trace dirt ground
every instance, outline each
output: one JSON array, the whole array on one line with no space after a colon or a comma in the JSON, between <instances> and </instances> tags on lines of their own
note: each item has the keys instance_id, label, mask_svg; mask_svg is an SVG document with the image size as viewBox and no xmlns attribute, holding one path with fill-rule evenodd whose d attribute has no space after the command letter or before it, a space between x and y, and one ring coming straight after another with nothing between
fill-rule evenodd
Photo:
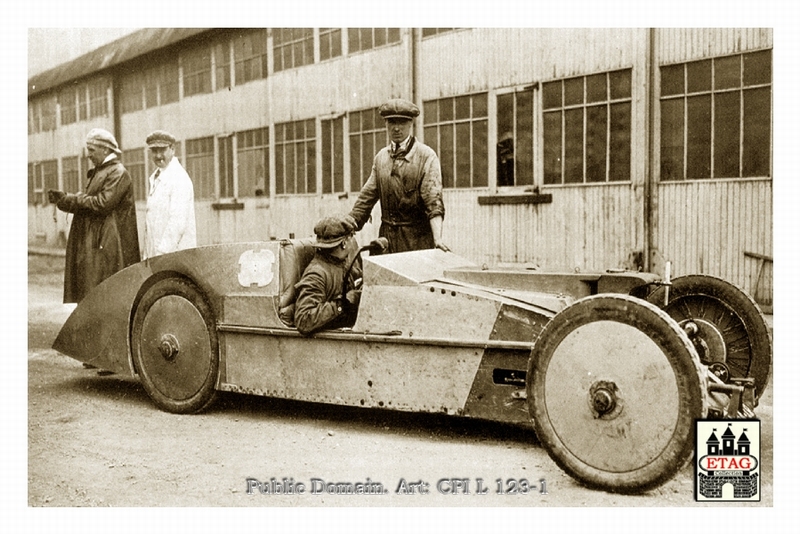
<instances>
[{"instance_id":1,"label":"dirt ground","mask_svg":"<svg viewBox=\"0 0 800 534\"><path fill-rule=\"evenodd\" d=\"M201 415L181 416L158 411L135 379L118 375L104 376L49 348L71 309L60 303L63 279L63 258L31 255L28 264L28 478L27 499L29 507L341 507L702 507L693 498L693 469L690 464L664 486L642 495L625 496L586 489L562 472L549 457L531 430L451 417L337 407L223 393L214 407ZM248 477L267 483L273 478L311 485L314 478L330 482L380 482L389 492L377 495L289 494L248 494ZM769 386L756 413L762 420L762 502L730 505L772 507L773 393ZM497 495L495 479L525 479L537 488L526 495ZM444 495L435 488L440 479L470 478L470 495ZM428 493L396 494L401 482L426 482ZM487 495L477 495L474 490L478 477L492 490ZM547 495L538 492L541 479L546 481Z\"/></svg>"}]
</instances>

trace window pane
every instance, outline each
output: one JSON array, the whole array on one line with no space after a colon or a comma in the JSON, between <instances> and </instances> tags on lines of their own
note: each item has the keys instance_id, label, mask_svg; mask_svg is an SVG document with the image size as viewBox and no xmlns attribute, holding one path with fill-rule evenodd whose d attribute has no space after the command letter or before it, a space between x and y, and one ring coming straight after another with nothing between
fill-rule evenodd
<instances>
[{"instance_id":1,"label":"window pane","mask_svg":"<svg viewBox=\"0 0 800 534\"><path fill-rule=\"evenodd\" d=\"M570 79L564 81L564 105L568 106L580 104L584 103L584 97L583 90L584 90L583 77Z\"/></svg>"},{"instance_id":2,"label":"window pane","mask_svg":"<svg viewBox=\"0 0 800 534\"><path fill-rule=\"evenodd\" d=\"M424 127L425 139L425 143L434 150L437 154L439 153L438 144L438 138L437 134L438 130L437 127Z\"/></svg>"},{"instance_id":3,"label":"window pane","mask_svg":"<svg viewBox=\"0 0 800 534\"><path fill-rule=\"evenodd\" d=\"M614 181L627 181L631 179L631 104L628 102L611 105L610 142L610 148L609 153L610 159L609 180Z\"/></svg>"},{"instance_id":4,"label":"window pane","mask_svg":"<svg viewBox=\"0 0 800 534\"><path fill-rule=\"evenodd\" d=\"M442 177L443 187L448 188L454 187L454 163L453 140L453 126L448 124L440 127L441 143L439 154L442 171Z\"/></svg>"},{"instance_id":5,"label":"window pane","mask_svg":"<svg viewBox=\"0 0 800 534\"><path fill-rule=\"evenodd\" d=\"M710 178L711 140L711 126L710 95L687 98L687 126L688 130L687 147L687 178L691 179L698 178Z\"/></svg>"},{"instance_id":6,"label":"window pane","mask_svg":"<svg viewBox=\"0 0 800 534\"><path fill-rule=\"evenodd\" d=\"M363 165L362 163L361 186L368 180L371 173L374 159L380 145L376 141L375 137L372 135L366 135L363 139L364 142L362 150Z\"/></svg>"},{"instance_id":7,"label":"window pane","mask_svg":"<svg viewBox=\"0 0 800 534\"><path fill-rule=\"evenodd\" d=\"M472 187L486 187L488 184L488 120L482 120L473 123L472 165L473 179Z\"/></svg>"},{"instance_id":8,"label":"window pane","mask_svg":"<svg viewBox=\"0 0 800 534\"><path fill-rule=\"evenodd\" d=\"M711 89L711 60L704 60L702 61L692 62L687 64L687 82L688 92L692 92L707 91Z\"/></svg>"},{"instance_id":9,"label":"window pane","mask_svg":"<svg viewBox=\"0 0 800 534\"><path fill-rule=\"evenodd\" d=\"M379 28L375 30L375 47L384 46L386 43L387 28Z\"/></svg>"},{"instance_id":10,"label":"window pane","mask_svg":"<svg viewBox=\"0 0 800 534\"><path fill-rule=\"evenodd\" d=\"M488 116L488 93L483 93L481 94L473 95L472 100L472 104L473 108L472 113L472 117L477 118L484 117Z\"/></svg>"},{"instance_id":11,"label":"window pane","mask_svg":"<svg viewBox=\"0 0 800 534\"><path fill-rule=\"evenodd\" d=\"M424 119L424 124L434 123L438 122L438 100L423 103Z\"/></svg>"},{"instance_id":12,"label":"window pane","mask_svg":"<svg viewBox=\"0 0 800 534\"><path fill-rule=\"evenodd\" d=\"M684 64L661 67L661 95L664 96L680 94L684 93Z\"/></svg>"},{"instance_id":13,"label":"window pane","mask_svg":"<svg viewBox=\"0 0 800 534\"><path fill-rule=\"evenodd\" d=\"M714 108L714 130L715 134L714 147L714 177L740 177L739 171L740 105L739 91L718 94L715 99Z\"/></svg>"},{"instance_id":14,"label":"window pane","mask_svg":"<svg viewBox=\"0 0 800 534\"><path fill-rule=\"evenodd\" d=\"M452 121L454 116L453 113L453 98L447 98L439 100L439 122Z\"/></svg>"},{"instance_id":15,"label":"window pane","mask_svg":"<svg viewBox=\"0 0 800 534\"><path fill-rule=\"evenodd\" d=\"M606 179L606 156L607 142L606 137L607 111L605 106L587 107L586 161L586 182L604 182Z\"/></svg>"},{"instance_id":16,"label":"window pane","mask_svg":"<svg viewBox=\"0 0 800 534\"><path fill-rule=\"evenodd\" d=\"M561 184L561 147L562 135L561 112L551 112L543 114L544 140L544 184Z\"/></svg>"},{"instance_id":17,"label":"window pane","mask_svg":"<svg viewBox=\"0 0 800 534\"><path fill-rule=\"evenodd\" d=\"M514 185L533 185L533 91L527 91L517 94L516 102L517 102L516 114L517 120L517 134L516 141L513 146L514 153L512 154L515 166L514 171L515 178Z\"/></svg>"},{"instance_id":18,"label":"window pane","mask_svg":"<svg viewBox=\"0 0 800 534\"><path fill-rule=\"evenodd\" d=\"M770 130L771 118L771 91L769 87L744 91L744 109L743 176L749 177L754 176L770 177L771 134Z\"/></svg>"},{"instance_id":19,"label":"window pane","mask_svg":"<svg viewBox=\"0 0 800 534\"><path fill-rule=\"evenodd\" d=\"M471 100L470 96L462 96L456 98L455 101L456 117L455 115L456 120L462 119L466 119L470 118L471 114L471 109L470 104Z\"/></svg>"},{"instance_id":20,"label":"window pane","mask_svg":"<svg viewBox=\"0 0 800 534\"><path fill-rule=\"evenodd\" d=\"M544 83L542 91L543 105L544 109L548 109L562 107L561 81L553 82Z\"/></svg>"},{"instance_id":21,"label":"window pane","mask_svg":"<svg viewBox=\"0 0 800 534\"><path fill-rule=\"evenodd\" d=\"M741 86L740 55L722 58L717 58L714 62L715 89L737 88Z\"/></svg>"},{"instance_id":22,"label":"window pane","mask_svg":"<svg viewBox=\"0 0 800 534\"><path fill-rule=\"evenodd\" d=\"M631 94L631 69L625 69L627 70L617 71L610 73L611 99L630 98Z\"/></svg>"},{"instance_id":23,"label":"window pane","mask_svg":"<svg viewBox=\"0 0 800 534\"><path fill-rule=\"evenodd\" d=\"M684 114L683 99L662 100L661 110L661 180L680 180L684 178L683 172L684 134Z\"/></svg>"},{"instance_id":24,"label":"window pane","mask_svg":"<svg viewBox=\"0 0 800 534\"><path fill-rule=\"evenodd\" d=\"M307 186L305 190L309 193L313 193L317 191L316 168L316 159L315 142L309 141L304 144L306 154L304 172Z\"/></svg>"},{"instance_id":25,"label":"window pane","mask_svg":"<svg viewBox=\"0 0 800 534\"><path fill-rule=\"evenodd\" d=\"M358 36L359 32L357 28L348 28L348 47L350 53L358 52L360 49L359 45L360 45Z\"/></svg>"},{"instance_id":26,"label":"window pane","mask_svg":"<svg viewBox=\"0 0 800 534\"><path fill-rule=\"evenodd\" d=\"M579 183L583 182L583 109L574 109L565 111L564 118L565 116L565 160L564 183Z\"/></svg>"},{"instance_id":27,"label":"window pane","mask_svg":"<svg viewBox=\"0 0 800 534\"><path fill-rule=\"evenodd\" d=\"M324 194L331 193L333 189L332 180L332 121L322 120L322 144L321 148L322 152L322 172L323 182L322 193Z\"/></svg>"},{"instance_id":28,"label":"window pane","mask_svg":"<svg viewBox=\"0 0 800 534\"><path fill-rule=\"evenodd\" d=\"M587 76L586 80L587 102L588 103L603 101L607 100L606 74L598 74L597 75Z\"/></svg>"},{"instance_id":29,"label":"window pane","mask_svg":"<svg viewBox=\"0 0 800 534\"><path fill-rule=\"evenodd\" d=\"M334 128L333 137L333 152L335 160L333 165L334 177L334 192L345 192L344 181L344 167L343 163L344 157L344 148L343 144L344 132L344 118L340 117L334 121L333 128Z\"/></svg>"},{"instance_id":30,"label":"window pane","mask_svg":"<svg viewBox=\"0 0 800 534\"><path fill-rule=\"evenodd\" d=\"M744 63L744 86L771 83L771 51L765 50L766 51L756 52L744 55L743 59Z\"/></svg>"},{"instance_id":31,"label":"window pane","mask_svg":"<svg viewBox=\"0 0 800 534\"><path fill-rule=\"evenodd\" d=\"M456 131L456 160L455 183L455 187L469 187L470 183L471 159L470 155L471 151L470 123L459 123L455 125Z\"/></svg>"}]
</instances>

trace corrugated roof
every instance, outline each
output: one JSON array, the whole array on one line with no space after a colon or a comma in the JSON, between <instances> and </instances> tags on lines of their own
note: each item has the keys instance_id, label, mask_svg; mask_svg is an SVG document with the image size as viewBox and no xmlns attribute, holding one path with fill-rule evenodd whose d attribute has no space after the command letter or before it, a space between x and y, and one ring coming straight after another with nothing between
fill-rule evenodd
<instances>
[{"instance_id":1,"label":"corrugated roof","mask_svg":"<svg viewBox=\"0 0 800 534\"><path fill-rule=\"evenodd\" d=\"M28 91L29 97L64 84L70 81L84 77L115 66L209 30L209 28L146 28L123 37L96 49L73 60L31 77L28 82Z\"/></svg>"}]
</instances>

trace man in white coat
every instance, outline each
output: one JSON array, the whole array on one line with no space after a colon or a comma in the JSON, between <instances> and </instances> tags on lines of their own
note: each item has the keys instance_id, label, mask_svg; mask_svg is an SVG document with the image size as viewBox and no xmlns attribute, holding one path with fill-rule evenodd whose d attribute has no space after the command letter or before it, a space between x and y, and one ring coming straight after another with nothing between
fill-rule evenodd
<instances>
[{"instance_id":1,"label":"man in white coat","mask_svg":"<svg viewBox=\"0 0 800 534\"><path fill-rule=\"evenodd\" d=\"M176 138L166 131L158 130L153 132L147 137L146 142L152 159L157 168L148 179L148 194L146 210L143 258L147 258L197 246L193 183L175 155Z\"/></svg>"}]
</instances>

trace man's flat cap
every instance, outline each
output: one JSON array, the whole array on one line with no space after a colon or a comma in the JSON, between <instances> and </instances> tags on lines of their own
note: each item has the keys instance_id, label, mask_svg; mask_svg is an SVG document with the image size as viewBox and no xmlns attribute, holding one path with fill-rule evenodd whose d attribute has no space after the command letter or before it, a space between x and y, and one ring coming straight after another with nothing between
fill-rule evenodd
<instances>
[{"instance_id":1,"label":"man's flat cap","mask_svg":"<svg viewBox=\"0 0 800 534\"><path fill-rule=\"evenodd\" d=\"M161 130L156 130L147 136L146 141L147 147L166 147L170 146L175 145L177 141L176 138L169 133L165 131Z\"/></svg>"},{"instance_id":2,"label":"man's flat cap","mask_svg":"<svg viewBox=\"0 0 800 534\"><path fill-rule=\"evenodd\" d=\"M379 107L379 113L384 119L399 118L411 120L419 115L420 111L416 105L409 101L402 99L391 99Z\"/></svg>"},{"instance_id":3,"label":"man's flat cap","mask_svg":"<svg viewBox=\"0 0 800 534\"><path fill-rule=\"evenodd\" d=\"M338 216L326 217L322 219L315 225L314 230L316 237L315 247L327 249L335 247L344 241L348 236L353 234L355 230L355 225L353 219L348 215L343 216Z\"/></svg>"}]
</instances>

